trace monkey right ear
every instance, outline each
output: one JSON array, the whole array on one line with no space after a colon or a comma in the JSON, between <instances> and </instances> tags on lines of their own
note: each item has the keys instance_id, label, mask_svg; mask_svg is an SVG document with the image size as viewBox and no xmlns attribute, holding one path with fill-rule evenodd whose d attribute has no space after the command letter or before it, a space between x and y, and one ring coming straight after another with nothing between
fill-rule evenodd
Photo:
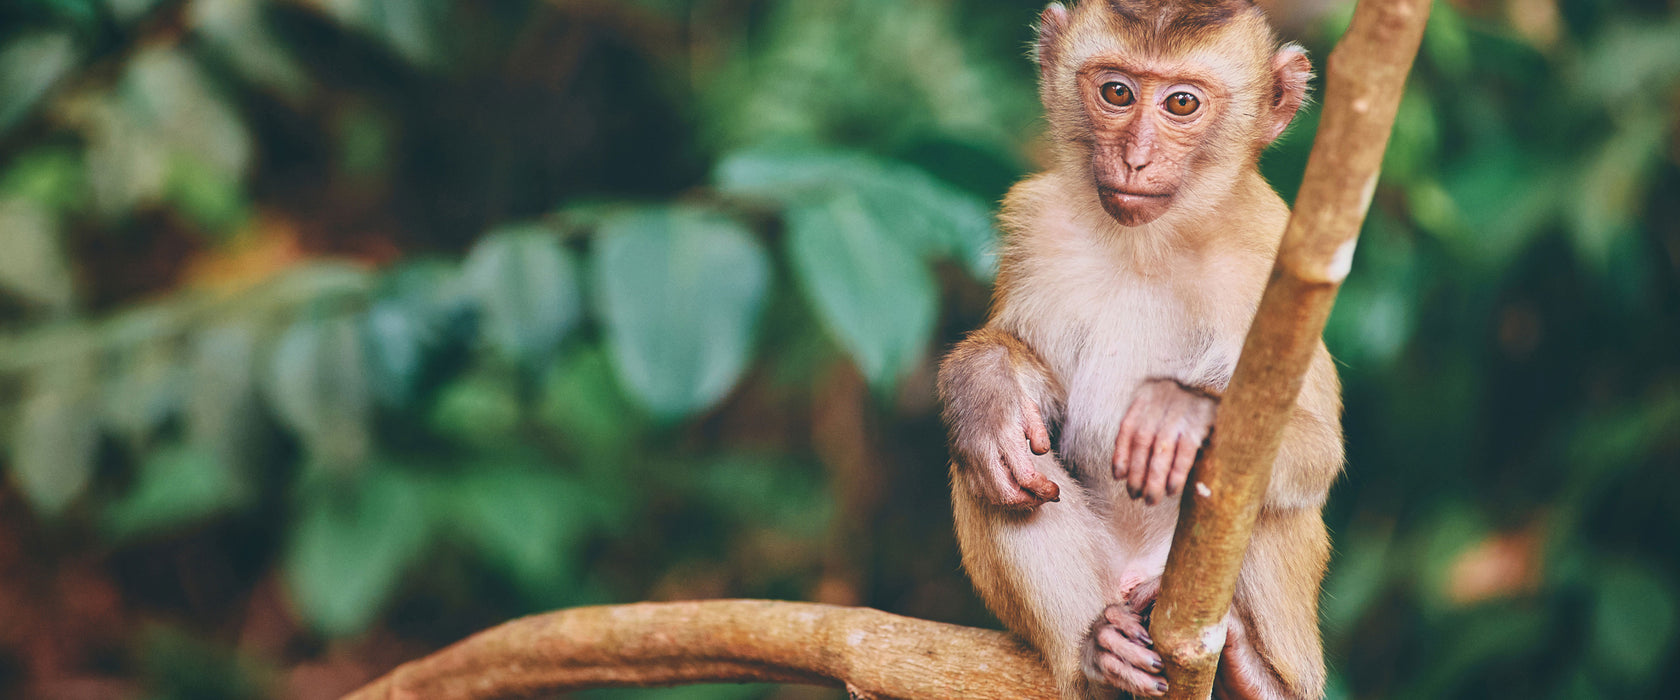
<instances>
[{"instance_id":1,"label":"monkey right ear","mask_svg":"<svg viewBox=\"0 0 1680 700\"><path fill-rule=\"evenodd\" d=\"M1066 7L1058 2L1049 4L1042 12L1037 30L1037 41L1034 54L1041 71L1041 75L1045 75L1057 62L1060 39L1070 24L1070 16Z\"/></svg>"},{"instance_id":2,"label":"monkey right ear","mask_svg":"<svg viewBox=\"0 0 1680 700\"><path fill-rule=\"evenodd\" d=\"M1312 66L1303 48L1292 43L1284 46L1275 54L1272 61L1273 85L1271 100L1271 120L1263 145L1269 145L1282 134L1306 99L1307 88L1312 75Z\"/></svg>"}]
</instances>

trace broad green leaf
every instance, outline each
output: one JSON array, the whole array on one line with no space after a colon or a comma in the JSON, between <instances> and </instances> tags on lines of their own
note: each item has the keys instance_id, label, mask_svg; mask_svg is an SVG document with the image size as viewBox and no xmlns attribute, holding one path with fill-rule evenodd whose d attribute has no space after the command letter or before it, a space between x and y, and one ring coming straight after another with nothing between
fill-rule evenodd
<instances>
[{"instance_id":1,"label":"broad green leaf","mask_svg":"<svg viewBox=\"0 0 1680 700\"><path fill-rule=\"evenodd\" d=\"M472 249L464 264L464 281L469 292L477 299L483 315L483 330L489 344L507 358L534 366L553 352L579 319L581 307L576 266L569 253L560 247L554 232L539 224L503 229L490 233Z\"/></svg>"},{"instance_id":2,"label":"broad green leaf","mask_svg":"<svg viewBox=\"0 0 1680 700\"><path fill-rule=\"evenodd\" d=\"M476 552L528 590L541 591L565 585L572 574L579 537L588 513L578 486L557 475L520 469L481 467L454 484L446 496L454 508L454 532L466 539Z\"/></svg>"},{"instance_id":3,"label":"broad green leaf","mask_svg":"<svg viewBox=\"0 0 1680 700\"><path fill-rule=\"evenodd\" d=\"M320 489L303 499L289 539L283 564L285 581L291 597L307 622L328 636L346 636L360 631L376 618L428 541L423 484L410 477L377 468L352 488Z\"/></svg>"},{"instance_id":4,"label":"broad green leaf","mask_svg":"<svg viewBox=\"0 0 1680 700\"><path fill-rule=\"evenodd\" d=\"M281 338L274 351L267 392L281 419L302 438L314 466L337 470L355 469L365 460L370 448L370 399L360 327L350 316L335 316L319 319L307 318L294 323Z\"/></svg>"},{"instance_id":5,"label":"broad green leaf","mask_svg":"<svg viewBox=\"0 0 1680 700\"><path fill-rule=\"evenodd\" d=\"M92 476L99 435L97 392L91 364L82 356L70 353L67 358L36 371L23 399L20 419L12 445L10 465L14 481L27 500L39 511L49 516L57 515L85 490Z\"/></svg>"},{"instance_id":6,"label":"broad green leaf","mask_svg":"<svg viewBox=\"0 0 1680 700\"><path fill-rule=\"evenodd\" d=\"M18 198L0 198L0 252L0 293L7 293L54 310L66 310L72 303L75 296L68 263L60 246L58 224L55 216L32 201Z\"/></svg>"},{"instance_id":7,"label":"broad green leaf","mask_svg":"<svg viewBox=\"0 0 1680 700\"><path fill-rule=\"evenodd\" d=\"M75 66L78 51L69 33L58 32L8 38L0 48L0 133L4 133L32 111L53 86Z\"/></svg>"},{"instance_id":8,"label":"broad green leaf","mask_svg":"<svg viewBox=\"0 0 1680 700\"><path fill-rule=\"evenodd\" d=\"M1600 568L1595 575L1599 585L1592 609L1591 638L1590 648L1595 660L1616 675L1641 680L1652 679L1654 673L1660 672L1674 644L1677 625L1680 621L1680 604L1674 586L1643 565L1619 564Z\"/></svg>"},{"instance_id":9,"label":"broad green leaf","mask_svg":"<svg viewBox=\"0 0 1680 700\"><path fill-rule=\"evenodd\" d=\"M762 248L739 224L720 216L690 209L644 210L610 219L600 228L593 270L593 290L615 364L628 390L655 414L672 418L703 410L723 398L737 382L750 357L754 328L770 281L769 262Z\"/></svg>"},{"instance_id":10,"label":"broad green leaf","mask_svg":"<svg viewBox=\"0 0 1680 700\"><path fill-rule=\"evenodd\" d=\"M789 255L807 297L871 383L878 388L889 388L924 360L937 312L937 291L928 269L915 253L893 238L855 194L843 193L796 208L789 215Z\"/></svg>"},{"instance_id":11,"label":"broad green leaf","mask_svg":"<svg viewBox=\"0 0 1680 700\"><path fill-rule=\"evenodd\" d=\"M979 278L990 279L995 263L991 256L996 237L989 208L976 197L955 188L910 165L848 152L785 150L751 150L734 153L719 164L715 177L721 189L732 193L773 198L792 208L808 204L811 199L854 194L870 215L887 226L891 236L911 250L928 257L952 257L962 262Z\"/></svg>"},{"instance_id":12,"label":"broad green leaf","mask_svg":"<svg viewBox=\"0 0 1680 700\"><path fill-rule=\"evenodd\" d=\"M111 505L104 515L106 531L117 540L147 535L197 522L241 504L250 494L249 486L233 470L207 452L180 445L174 445L147 453L141 461L135 485L125 496Z\"/></svg>"}]
</instances>

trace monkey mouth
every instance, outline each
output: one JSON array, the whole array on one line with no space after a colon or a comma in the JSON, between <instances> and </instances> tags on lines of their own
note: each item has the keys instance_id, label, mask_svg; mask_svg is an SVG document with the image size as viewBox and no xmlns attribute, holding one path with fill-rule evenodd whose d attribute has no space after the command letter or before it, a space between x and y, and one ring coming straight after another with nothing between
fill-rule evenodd
<instances>
[{"instance_id":1,"label":"monkey mouth","mask_svg":"<svg viewBox=\"0 0 1680 700\"><path fill-rule=\"evenodd\" d=\"M1104 199L1116 199L1123 203L1132 204L1130 203L1145 204L1154 201L1164 200L1172 196L1172 192L1153 193L1149 192L1129 191L1108 187L1099 187L1099 196Z\"/></svg>"},{"instance_id":2,"label":"monkey mouth","mask_svg":"<svg viewBox=\"0 0 1680 700\"><path fill-rule=\"evenodd\" d=\"M1119 223L1126 226L1138 226L1154 220L1166 211L1172 198L1172 192L1161 193L1128 191L1107 187L1099 187L1099 199L1104 209Z\"/></svg>"}]
</instances>

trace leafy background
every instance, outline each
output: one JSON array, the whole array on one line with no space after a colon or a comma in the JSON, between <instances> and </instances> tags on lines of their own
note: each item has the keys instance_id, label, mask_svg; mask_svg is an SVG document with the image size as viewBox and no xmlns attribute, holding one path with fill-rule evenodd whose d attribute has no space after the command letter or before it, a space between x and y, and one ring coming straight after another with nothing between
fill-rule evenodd
<instances>
[{"instance_id":1,"label":"leafy background","mask_svg":"<svg viewBox=\"0 0 1680 700\"><path fill-rule=\"evenodd\" d=\"M991 273L991 210L1008 185L1045 160L1026 44L1038 0L493 0L9 0L0 6L0 646L0 695L34 697L328 697L482 627L556 606L752 595L858 604L941 621L995 625L968 589L949 532L943 440L931 389L935 356L983 318ZM1658 0L1458 0L1436 4L1355 266L1326 335L1345 376L1350 467L1326 512L1339 546L1322 607L1336 698L1657 697L1680 684L1680 62L1680 9ZM1282 31L1323 58L1351 12L1341 0L1270 4ZM586 694L606 698L835 697L824 689L721 686ZM1316 118L1310 110L1263 166L1286 197L1298 183Z\"/></svg>"}]
</instances>

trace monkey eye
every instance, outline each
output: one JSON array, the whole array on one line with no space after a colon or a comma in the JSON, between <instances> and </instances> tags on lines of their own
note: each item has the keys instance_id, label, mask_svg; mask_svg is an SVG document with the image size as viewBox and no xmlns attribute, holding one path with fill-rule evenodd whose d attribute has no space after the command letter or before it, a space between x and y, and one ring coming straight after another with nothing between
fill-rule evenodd
<instances>
[{"instance_id":1,"label":"monkey eye","mask_svg":"<svg viewBox=\"0 0 1680 700\"><path fill-rule=\"evenodd\" d=\"M1126 84L1119 82L1110 82L1101 86L1101 93L1104 100L1113 105L1122 107L1131 105L1135 100L1133 92Z\"/></svg>"},{"instance_id":2,"label":"monkey eye","mask_svg":"<svg viewBox=\"0 0 1680 700\"><path fill-rule=\"evenodd\" d=\"M1187 116L1195 112L1199 107L1199 99L1187 92L1177 92L1168 97L1165 104L1167 110L1171 113L1178 116Z\"/></svg>"}]
</instances>

